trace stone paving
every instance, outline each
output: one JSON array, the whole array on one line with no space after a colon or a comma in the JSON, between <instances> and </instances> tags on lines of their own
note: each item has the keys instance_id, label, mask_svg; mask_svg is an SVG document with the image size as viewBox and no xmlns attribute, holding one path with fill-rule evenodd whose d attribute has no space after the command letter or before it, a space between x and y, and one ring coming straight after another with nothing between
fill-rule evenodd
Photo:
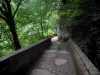
<instances>
[{"instance_id":1,"label":"stone paving","mask_svg":"<svg viewBox=\"0 0 100 75\"><path fill-rule=\"evenodd\" d=\"M71 55L67 48L67 43L61 43L57 41L57 37L55 37L50 40L52 40L52 44L50 48L48 49L50 50L46 50L44 54L42 56L35 64L35 66L33 66L33 69L32 67L28 73L28 75L76 75L76 72L73 62Z\"/></svg>"}]
</instances>

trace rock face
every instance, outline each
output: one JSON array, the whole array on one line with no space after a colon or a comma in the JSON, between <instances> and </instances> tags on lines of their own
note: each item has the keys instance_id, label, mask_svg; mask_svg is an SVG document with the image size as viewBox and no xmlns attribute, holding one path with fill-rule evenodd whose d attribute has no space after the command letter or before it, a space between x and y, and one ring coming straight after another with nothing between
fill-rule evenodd
<instances>
[{"instance_id":1,"label":"rock face","mask_svg":"<svg viewBox=\"0 0 100 75\"><path fill-rule=\"evenodd\" d=\"M58 25L57 28L57 32L58 38L60 41L64 41L65 40L66 42L65 38L66 40L68 36L68 32L64 25Z\"/></svg>"},{"instance_id":2,"label":"rock face","mask_svg":"<svg viewBox=\"0 0 100 75\"><path fill-rule=\"evenodd\" d=\"M71 19L67 19L69 18L65 15L61 15L63 16L60 16L59 25L57 27L57 32L58 38L59 40L64 42L68 40L69 36L68 30L67 29L67 25L69 25Z\"/></svg>"}]
</instances>

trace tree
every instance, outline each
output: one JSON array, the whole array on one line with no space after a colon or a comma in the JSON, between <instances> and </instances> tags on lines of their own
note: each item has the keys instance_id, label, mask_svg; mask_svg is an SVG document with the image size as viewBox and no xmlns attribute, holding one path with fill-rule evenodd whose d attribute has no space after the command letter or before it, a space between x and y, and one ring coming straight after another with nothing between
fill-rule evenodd
<instances>
[{"instance_id":1,"label":"tree","mask_svg":"<svg viewBox=\"0 0 100 75\"><path fill-rule=\"evenodd\" d=\"M11 11L13 10L10 3L11 3L12 0L0 0L0 18L1 18L8 24L11 34L12 32L13 43L16 50L20 49L21 47L21 46L18 39L18 35L17 35L15 23L14 18L17 12L22 0L19 0L17 7L14 13Z\"/></svg>"}]
</instances>

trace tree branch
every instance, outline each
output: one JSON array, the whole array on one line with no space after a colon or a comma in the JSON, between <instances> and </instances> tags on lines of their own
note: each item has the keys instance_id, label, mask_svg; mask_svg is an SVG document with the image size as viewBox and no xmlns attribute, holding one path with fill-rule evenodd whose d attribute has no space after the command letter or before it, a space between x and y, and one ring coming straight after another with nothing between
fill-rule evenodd
<instances>
[{"instance_id":1,"label":"tree branch","mask_svg":"<svg viewBox=\"0 0 100 75\"><path fill-rule=\"evenodd\" d=\"M17 12L22 0L19 1L21 2L19 2L15 11L13 15L13 19L14 18Z\"/></svg>"},{"instance_id":2,"label":"tree branch","mask_svg":"<svg viewBox=\"0 0 100 75\"><path fill-rule=\"evenodd\" d=\"M7 11L4 11L0 6L0 11L3 15L4 16L6 17L7 15L7 13L6 15ZM6 10L6 9L5 8L5 10Z\"/></svg>"},{"instance_id":3,"label":"tree branch","mask_svg":"<svg viewBox=\"0 0 100 75\"><path fill-rule=\"evenodd\" d=\"M10 1L9 0L5 0L5 1L7 5L8 11L8 13L9 11L12 16L11 8Z\"/></svg>"},{"instance_id":4,"label":"tree branch","mask_svg":"<svg viewBox=\"0 0 100 75\"><path fill-rule=\"evenodd\" d=\"M5 4L3 2L2 5L5 10L6 12L7 10L7 8Z\"/></svg>"},{"instance_id":5,"label":"tree branch","mask_svg":"<svg viewBox=\"0 0 100 75\"><path fill-rule=\"evenodd\" d=\"M0 18L4 19L6 22L6 18L0 15Z\"/></svg>"},{"instance_id":6,"label":"tree branch","mask_svg":"<svg viewBox=\"0 0 100 75\"><path fill-rule=\"evenodd\" d=\"M4 12L2 8L0 6L0 11L3 15L4 13Z\"/></svg>"}]
</instances>

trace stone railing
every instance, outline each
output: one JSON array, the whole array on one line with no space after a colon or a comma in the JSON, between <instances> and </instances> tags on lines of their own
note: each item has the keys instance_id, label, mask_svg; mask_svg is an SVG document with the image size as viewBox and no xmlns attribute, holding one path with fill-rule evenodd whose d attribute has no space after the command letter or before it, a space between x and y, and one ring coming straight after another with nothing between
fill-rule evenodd
<instances>
[{"instance_id":1,"label":"stone railing","mask_svg":"<svg viewBox=\"0 0 100 75\"><path fill-rule=\"evenodd\" d=\"M70 51L72 55L73 60L76 70L76 74L79 75L100 75L100 72L98 70L87 57L81 50L72 40L73 39L69 39L68 42L68 46Z\"/></svg>"},{"instance_id":2,"label":"stone railing","mask_svg":"<svg viewBox=\"0 0 100 75\"><path fill-rule=\"evenodd\" d=\"M28 64L34 63L32 62L36 62L35 61L44 51L44 50L48 49L51 44L51 39L49 38L47 38L45 39L40 42L35 44L22 49L16 51L11 53L11 54L1 57L0 58L0 75L12 75L14 72L15 74L14 75L18 75L16 73L22 71L30 65Z\"/></svg>"}]
</instances>

